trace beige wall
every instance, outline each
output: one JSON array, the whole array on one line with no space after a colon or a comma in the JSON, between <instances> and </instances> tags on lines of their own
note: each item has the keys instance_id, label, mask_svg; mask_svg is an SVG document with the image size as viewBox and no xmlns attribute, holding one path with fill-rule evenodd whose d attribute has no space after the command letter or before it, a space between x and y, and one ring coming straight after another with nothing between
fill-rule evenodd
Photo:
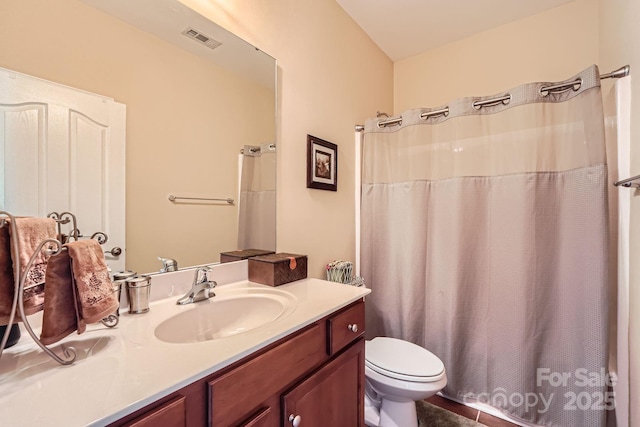
<instances>
[{"instance_id":1,"label":"beige wall","mask_svg":"<svg viewBox=\"0 0 640 427\"><path fill-rule=\"evenodd\" d=\"M635 119L640 112L640 79L637 74L640 70L640 14L640 2L633 0L599 0L600 26L600 64L605 69L613 69L628 63L631 67L631 171L634 175L640 173L640 150L638 144L640 137L640 123ZM630 296L629 300L630 320L629 340L630 352L629 356L630 366L630 426L640 425L640 407L637 403L640 399L640 268L635 260L640 256L640 198L635 191L632 199L630 225ZM621 191L634 191L622 189Z\"/></svg>"},{"instance_id":2,"label":"beige wall","mask_svg":"<svg viewBox=\"0 0 640 427\"><path fill-rule=\"evenodd\" d=\"M408 109L423 107L436 107L456 98L494 94L530 81L554 81L566 79L592 64L598 64L598 29L597 0L578 0L530 17L483 32L395 63L394 86L394 115Z\"/></svg>"},{"instance_id":3,"label":"beige wall","mask_svg":"<svg viewBox=\"0 0 640 427\"><path fill-rule=\"evenodd\" d=\"M279 68L279 88L278 211L278 225L277 240L278 250L309 254L309 277L324 277L324 264L334 259L355 260L354 196L354 125L374 115L377 110L391 110L393 101L392 86L393 64L346 14L334 0L272 0L265 2L250 0L180 0L187 5L243 38L277 59ZM306 134L338 144L338 192L331 192L306 188Z\"/></svg>"},{"instance_id":4,"label":"beige wall","mask_svg":"<svg viewBox=\"0 0 640 427\"><path fill-rule=\"evenodd\" d=\"M186 52L75 0L3 0L0 6L0 66L110 97L127 105L127 227L127 268L143 272L157 271L161 266L156 256L176 258L182 266L216 261L219 252L237 249L237 206L173 204L166 199L168 194L197 197L238 197L238 154L242 145L267 143L275 140L275 107L273 90L242 79L203 59Z\"/></svg>"}]
</instances>

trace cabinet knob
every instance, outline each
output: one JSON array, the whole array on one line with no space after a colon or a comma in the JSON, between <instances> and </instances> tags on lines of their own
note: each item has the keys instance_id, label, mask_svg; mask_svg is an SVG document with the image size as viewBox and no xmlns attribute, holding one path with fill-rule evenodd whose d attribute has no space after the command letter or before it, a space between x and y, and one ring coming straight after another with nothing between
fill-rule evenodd
<instances>
[{"instance_id":1,"label":"cabinet knob","mask_svg":"<svg viewBox=\"0 0 640 427\"><path fill-rule=\"evenodd\" d=\"M349 324L348 327L349 330L355 333L358 332L358 325L356 324Z\"/></svg>"},{"instance_id":2,"label":"cabinet knob","mask_svg":"<svg viewBox=\"0 0 640 427\"><path fill-rule=\"evenodd\" d=\"M301 422L301 417L300 415L296 415L290 414L289 417L289 421L292 423L293 427L297 427L300 426Z\"/></svg>"}]
</instances>

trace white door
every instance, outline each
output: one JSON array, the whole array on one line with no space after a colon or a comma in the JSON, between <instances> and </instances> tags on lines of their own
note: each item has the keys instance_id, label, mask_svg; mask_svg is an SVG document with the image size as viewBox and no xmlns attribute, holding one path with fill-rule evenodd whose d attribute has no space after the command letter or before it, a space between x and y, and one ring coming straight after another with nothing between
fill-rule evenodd
<instances>
[{"instance_id":1,"label":"white door","mask_svg":"<svg viewBox=\"0 0 640 427\"><path fill-rule=\"evenodd\" d=\"M114 272L125 269L125 130L126 106L109 98L0 68L0 209L15 215L44 217L53 212L71 212L76 216L78 228L85 239L96 232L103 232L109 237L103 249L122 248L121 256L106 255L107 262ZM63 232L70 229L63 226Z\"/></svg>"}]
</instances>

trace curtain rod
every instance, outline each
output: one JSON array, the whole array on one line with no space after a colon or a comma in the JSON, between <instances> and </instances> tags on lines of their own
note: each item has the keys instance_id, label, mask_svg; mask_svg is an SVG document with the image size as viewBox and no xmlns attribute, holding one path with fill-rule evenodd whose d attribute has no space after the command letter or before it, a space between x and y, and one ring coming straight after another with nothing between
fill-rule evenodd
<instances>
[{"instance_id":1,"label":"curtain rod","mask_svg":"<svg viewBox=\"0 0 640 427\"><path fill-rule=\"evenodd\" d=\"M621 78L629 75L630 71L630 65L626 65L609 73L600 75L601 80L612 78ZM571 82L558 84L540 88L541 93L561 89L583 83L579 78L578 80ZM474 108L480 108L484 105L507 101L507 97L510 101L510 96L491 99L474 103ZM378 126L383 127L390 125L401 123L403 118L399 117L394 117L379 122ZM448 107L435 111L424 113L421 114L425 118L434 115L448 115ZM364 125L355 125L355 131L360 132L364 131Z\"/></svg>"},{"instance_id":2,"label":"curtain rod","mask_svg":"<svg viewBox=\"0 0 640 427\"><path fill-rule=\"evenodd\" d=\"M600 77L601 80L605 79L614 78L620 78L628 76L630 73L630 65L626 65L612 72L606 74L602 74Z\"/></svg>"}]
</instances>

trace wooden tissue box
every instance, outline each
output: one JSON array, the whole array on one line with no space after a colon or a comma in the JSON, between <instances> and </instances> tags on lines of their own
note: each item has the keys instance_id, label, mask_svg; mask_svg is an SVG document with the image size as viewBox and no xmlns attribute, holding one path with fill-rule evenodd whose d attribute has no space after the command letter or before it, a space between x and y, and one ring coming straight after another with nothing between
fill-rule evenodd
<instances>
[{"instance_id":1,"label":"wooden tissue box","mask_svg":"<svg viewBox=\"0 0 640 427\"><path fill-rule=\"evenodd\" d=\"M249 258L248 263L248 277L250 281L271 286L276 286L302 279L307 278L307 256L286 253L273 254Z\"/></svg>"},{"instance_id":2,"label":"wooden tissue box","mask_svg":"<svg viewBox=\"0 0 640 427\"><path fill-rule=\"evenodd\" d=\"M272 254L276 253L274 251L257 249L247 249L243 250L240 250L220 253L220 261L221 263L237 261L247 259L252 257Z\"/></svg>"}]
</instances>

